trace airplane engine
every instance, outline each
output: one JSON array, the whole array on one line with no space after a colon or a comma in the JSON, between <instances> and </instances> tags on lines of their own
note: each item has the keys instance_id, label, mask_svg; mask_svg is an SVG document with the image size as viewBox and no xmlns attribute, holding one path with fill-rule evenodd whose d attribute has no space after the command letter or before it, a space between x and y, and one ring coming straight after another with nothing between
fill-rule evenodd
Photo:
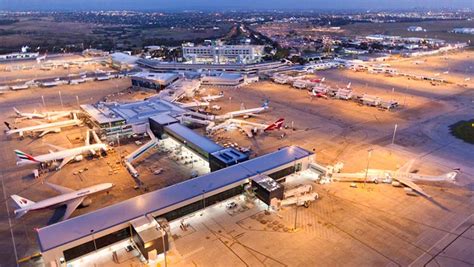
<instances>
[{"instance_id":1,"label":"airplane engine","mask_svg":"<svg viewBox=\"0 0 474 267\"><path fill-rule=\"evenodd\" d=\"M92 205L92 200L90 198L86 198L82 201L81 206L84 207L88 207L91 203Z\"/></svg>"},{"instance_id":2,"label":"airplane engine","mask_svg":"<svg viewBox=\"0 0 474 267\"><path fill-rule=\"evenodd\" d=\"M392 186L397 187L401 187L402 186L400 182L396 181L392 181L391 185L392 183Z\"/></svg>"},{"instance_id":3,"label":"airplane engine","mask_svg":"<svg viewBox=\"0 0 474 267\"><path fill-rule=\"evenodd\" d=\"M74 159L76 162L82 161L84 157L81 155L76 156Z\"/></svg>"}]
</instances>

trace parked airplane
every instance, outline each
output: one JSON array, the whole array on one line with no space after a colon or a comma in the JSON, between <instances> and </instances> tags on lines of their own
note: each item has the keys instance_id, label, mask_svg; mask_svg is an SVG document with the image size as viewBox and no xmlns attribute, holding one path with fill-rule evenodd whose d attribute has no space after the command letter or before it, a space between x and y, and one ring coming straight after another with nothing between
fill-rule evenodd
<instances>
[{"instance_id":1,"label":"parked airplane","mask_svg":"<svg viewBox=\"0 0 474 267\"><path fill-rule=\"evenodd\" d=\"M245 109L231 112L229 112L223 115L218 116L214 117L218 120L222 120L231 119L235 117L247 116L251 116L265 111L268 110L268 101L265 101L262 107L249 109Z\"/></svg>"},{"instance_id":2,"label":"parked airplane","mask_svg":"<svg viewBox=\"0 0 474 267\"><path fill-rule=\"evenodd\" d=\"M63 148L55 146L53 146L59 150L55 152L50 151L50 153L36 156L32 156L23 152L19 150L14 150L16 155L17 159L16 165L19 166L42 163L48 163L52 162L61 161L61 162L57 169L61 169L65 165L72 160L79 161L83 160L83 154L90 154L94 155L101 152L107 152L108 146L100 141L94 137L95 140L100 142L94 144L90 144L89 139L90 136L88 131L84 146L68 149Z\"/></svg>"},{"instance_id":3,"label":"parked airplane","mask_svg":"<svg viewBox=\"0 0 474 267\"><path fill-rule=\"evenodd\" d=\"M395 171L391 170L375 169L369 169L366 171L355 173L333 173L332 178L337 181L358 182L369 182L376 183L381 182L386 183L390 183L394 186L399 186L403 185L420 194L428 198L432 198L422 188L415 184L416 181L443 181L454 182L459 170L457 170L438 176L423 175L409 172L415 160L410 160L409 162L405 163L402 167ZM406 192L410 194L410 191Z\"/></svg>"},{"instance_id":4,"label":"parked airplane","mask_svg":"<svg viewBox=\"0 0 474 267\"><path fill-rule=\"evenodd\" d=\"M309 81L316 83L323 83L325 81L325 77L324 77L320 79L312 79Z\"/></svg>"},{"instance_id":5,"label":"parked airplane","mask_svg":"<svg viewBox=\"0 0 474 267\"><path fill-rule=\"evenodd\" d=\"M37 113L35 109L33 113L22 112L17 109L17 108L13 107L14 110L18 117L28 119L46 119L51 122L54 121L58 120L60 118L66 117L71 115L73 113L77 113L80 112L76 110L68 111L55 111L51 112Z\"/></svg>"},{"instance_id":6,"label":"parked airplane","mask_svg":"<svg viewBox=\"0 0 474 267\"><path fill-rule=\"evenodd\" d=\"M105 183L99 184L81 189L76 191L71 189L50 183L45 183L55 190L62 194L60 195L37 202L34 202L30 200L17 195L11 195L11 197L19 208L13 211L18 218L22 216L28 212L28 211L37 210L48 208L53 208L62 205L67 205L66 211L62 219L63 220L68 218L80 204L87 206L92 202L85 197L93 194L111 189L115 185L111 183Z\"/></svg>"},{"instance_id":7,"label":"parked airplane","mask_svg":"<svg viewBox=\"0 0 474 267\"><path fill-rule=\"evenodd\" d=\"M252 137L259 133L282 129L281 128L283 127L284 119L285 118L281 118L271 124L265 124L255 123L243 120L230 119L223 123L212 128L210 132L220 129L227 128L225 129L239 128L246 133L247 136L251 138Z\"/></svg>"},{"instance_id":8,"label":"parked airplane","mask_svg":"<svg viewBox=\"0 0 474 267\"><path fill-rule=\"evenodd\" d=\"M222 92L221 92L217 95L208 95L201 98L204 101L209 102L214 101L220 99L224 97L224 93Z\"/></svg>"},{"instance_id":9,"label":"parked airplane","mask_svg":"<svg viewBox=\"0 0 474 267\"><path fill-rule=\"evenodd\" d=\"M315 97L317 98L321 98L328 99L328 97L325 92L318 92L314 89L310 92L308 92L311 98Z\"/></svg>"},{"instance_id":10,"label":"parked airplane","mask_svg":"<svg viewBox=\"0 0 474 267\"><path fill-rule=\"evenodd\" d=\"M184 108L188 108L203 107L207 107L209 106L209 102L204 102L194 101L192 102L183 103L181 102L174 102L177 104L181 107Z\"/></svg>"},{"instance_id":11,"label":"parked airplane","mask_svg":"<svg viewBox=\"0 0 474 267\"><path fill-rule=\"evenodd\" d=\"M59 133L61 130L61 128L72 126L77 126L82 125L82 121L78 119L76 114L74 112L73 114L73 119L71 120L61 121L52 123L42 124L34 126L30 126L22 128L17 129L13 129L11 128L9 123L8 122L4 122L8 129L10 129L5 132L8 136L13 134L18 133L21 138L25 132L40 132L39 137L41 137L47 134L47 133L54 132Z\"/></svg>"}]
</instances>

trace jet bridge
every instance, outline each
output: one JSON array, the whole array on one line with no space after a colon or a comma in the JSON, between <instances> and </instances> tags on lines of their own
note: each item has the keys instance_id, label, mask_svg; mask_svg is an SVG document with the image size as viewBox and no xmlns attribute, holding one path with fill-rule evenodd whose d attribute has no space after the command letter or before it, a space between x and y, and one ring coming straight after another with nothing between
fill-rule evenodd
<instances>
[{"instance_id":1,"label":"jet bridge","mask_svg":"<svg viewBox=\"0 0 474 267\"><path fill-rule=\"evenodd\" d=\"M147 132L150 137L152 139L128 155L124 158L124 163L127 169L133 177L137 178L139 175L138 171L135 168L132 164L133 162L145 153L157 145L159 141L154 135L151 131L147 131Z\"/></svg>"}]
</instances>

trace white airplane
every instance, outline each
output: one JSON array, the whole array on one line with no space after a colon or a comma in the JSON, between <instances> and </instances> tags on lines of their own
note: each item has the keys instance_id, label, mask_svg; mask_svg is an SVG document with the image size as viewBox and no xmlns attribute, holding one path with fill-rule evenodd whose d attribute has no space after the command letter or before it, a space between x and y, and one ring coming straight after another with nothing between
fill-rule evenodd
<instances>
[{"instance_id":1,"label":"white airplane","mask_svg":"<svg viewBox=\"0 0 474 267\"><path fill-rule=\"evenodd\" d=\"M55 111L51 112L37 113L35 109L33 113L22 112L20 111L15 107L12 107L19 118L32 119L46 119L51 122L54 121L58 120L60 118L66 117L71 115L72 113L76 113L80 112L76 110L68 111Z\"/></svg>"},{"instance_id":2,"label":"white airplane","mask_svg":"<svg viewBox=\"0 0 474 267\"><path fill-rule=\"evenodd\" d=\"M204 102L195 101L191 102L184 103L180 102L174 102L177 104L182 108L186 108L203 107L207 107L209 106L209 102Z\"/></svg>"},{"instance_id":3,"label":"white airplane","mask_svg":"<svg viewBox=\"0 0 474 267\"><path fill-rule=\"evenodd\" d=\"M93 194L111 189L115 184L109 183L105 183L99 184L81 189L76 191L71 189L50 183L45 183L55 190L62 194L57 196L50 198L37 202L35 202L17 195L11 195L11 197L19 208L13 211L18 218L24 215L29 211L56 207L62 205L67 205L66 211L61 220L67 219L74 211L81 204L85 206L90 205L91 201L87 201L86 197Z\"/></svg>"},{"instance_id":4,"label":"white airplane","mask_svg":"<svg viewBox=\"0 0 474 267\"><path fill-rule=\"evenodd\" d=\"M46 58L46 53L44 56L38 57L36 59L37 63L40 64L42 60L43 62Z\"/></svg>"},{"instance_id":5,"label":"white airplane","mask_svg":"<svg viewBox=\"0 0 474 267\"><path fill-rule=\"evenodd\" d=\"M328 99L327 92L328 94L328 90L327 88L318 86L319 87L314 87L311 92L308 92L308 93L312 99L314 97L318 98L321 98Z\"/></svg>"},{"instance_id":6,"label":"white airplane","mask_svg":"<svg viewBox=\"0 0 474 267\"><path fill-rule=\"evenodd\" d=\"M73 119L69 120L43 124L16 129L11 128L9 123L8 122L4 122L8 129L10 129L5 132L8 136L13 134L18 133L21 138L25 132L40 132L39 137L41 137L51 132L60 133L62 128L73 126L78 126L82 125L82 121L78 119L76 114L74 112L73 114Z\"/></svg>"},{"instance_id":7,"label":"white airplane","mask_svg":"<svg viewBox=\"0 0 474 267\"><path fill-rule=\"evenodd\" d=\"M220 121L228 119L231 119L235 117L250 116L263 112L267 110L268 110L268 101L265 101L262 107L249 109L245 109L231 112L218 116L215 117L215 119Z\"/></svg>"},{"instance_id":8,"label":"white airplane","mask_svg":"<svg viewBox=\"0 0 474 267\"><path fill-rule=\"evenodd\" d=\"M201 98L204 101L209 102L217 100L223 98L224 96L223 92L219 93L221 94L215 95L208 95Z\"/></svg>"},{"instance_id":9,"label":"white airplane","mask_svg":"<svg viewBox=\"0 0 474 267\"><path fill-rule=\"evenodd\" d=\"M226 129L239 128L250 138L256 135L256 134L280 129L283 127L284 119L285 118L281 118L271 124L263 124L246 121L242 120L230 119L223 123L212 128L211 132L221 129Z\"/></svg>"},{"instance_id":10,"label":"white airplane","mask_svg":"<svg viewBox=\"0 0 474 267\"><path fill-rule=\"evenodd\" d=\"M366 171L355 173L333 173L331 178L338 181L355 182L367 182L376 183L381 182L386 183L390 183L394 186L399 186L403 185L420 194L428 198L432 198L422 188L415 184L416 181L429 181L433 182L438 181L442 181L455 182L455 179L458 173L458 170L438 176L423 175L409 172L415 160L411 160L402 166L402 167L395 171L391 170L375 169L369 169ZM410 194L410 191L406 192Z\"/></svg>"},{"instance_id":11,"label":"white airplane","mask_svg":"<svg viewBox=\"0 0 474 267\"><path fill-rule=\"evenodd\" d=\"M95 144L90 144L89 140L90 135L88 130L84 146L69 149L65 149L60 147L54 146L59 151L50 151L50 153L36 156L32 156L19 150L14 150L17 158L16 166L20 166L32 164L45 163L61 161L60 165L56 168L59 170L65 165L72 160L79 161L83 160L83 154L90 154L94 155L101 152L107 152L108 146L100 141L94 134L96 132L92 132L97 143Z\"/></svg>"}]
</instances>

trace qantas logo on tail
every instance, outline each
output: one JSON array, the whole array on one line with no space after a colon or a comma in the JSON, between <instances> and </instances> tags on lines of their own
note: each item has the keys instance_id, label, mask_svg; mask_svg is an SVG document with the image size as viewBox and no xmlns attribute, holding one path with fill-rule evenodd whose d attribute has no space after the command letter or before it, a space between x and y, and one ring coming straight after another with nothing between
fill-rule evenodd
<instances>
[{"instance_id":1,"label":"qantas logo on tail","mask_svg":"<svg viewBox=\"0 0 474 267\"><path fill-rule=\"evenodd\" d=\"M268 127L263 130L265 131L269 131L281 129L283 127L284 119L285 118L281 118L279 119L273 123L268 126Z\"/></svg>"},{"instance_id":2,"label":"qantas logo on tail","mask_svg":"<svg viewBox=\"0 0 474 267\"><path fill-rule=\"evenodd\" d=\"M37 161L34 157L19 150L15 150L15 153L18 159L22 160L26 160L31 161L38 162L40 161Z\"/></svg>"}]
</instances>

